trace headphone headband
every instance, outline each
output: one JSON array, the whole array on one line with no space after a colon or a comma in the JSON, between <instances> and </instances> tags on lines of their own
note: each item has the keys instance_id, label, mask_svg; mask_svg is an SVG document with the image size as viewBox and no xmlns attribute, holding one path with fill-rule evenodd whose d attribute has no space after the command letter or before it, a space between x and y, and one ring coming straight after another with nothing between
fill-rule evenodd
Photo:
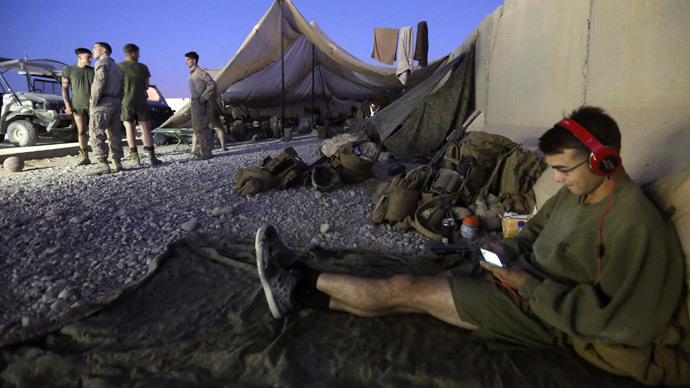
<instances>
[{"instance_id":1,"label":"headphone headband","mask_svg":"<svg viewBox=\"0 0 690 388\"><path fill-rule=\"evenodd\" d=\"M585 128L581 125L573 120L568 118L564 118L556 124L568 130L584 143L591 152L589 163L590 168L596 175L608 176L614 174L621 167L622 163L620 156L613 148L604 145Z\"/></svg>"}]
</instances>

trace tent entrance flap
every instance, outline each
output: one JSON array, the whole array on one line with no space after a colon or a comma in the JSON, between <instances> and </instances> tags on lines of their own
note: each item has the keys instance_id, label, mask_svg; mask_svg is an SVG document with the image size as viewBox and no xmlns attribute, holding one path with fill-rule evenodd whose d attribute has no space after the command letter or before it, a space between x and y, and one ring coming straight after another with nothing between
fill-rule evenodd
<instances>
[{"instance_id":1,"label":"tent entrance flap","mask_svg":"<svg viewBox=\"0 0 690 388\"><path fill-rule=\"evenodd\" d=\"M390 152L397 157L428 153L432 152L441 146L449 131L462 124L467 117L474 109L474 45L451 72L449 79L441 86L425 98L423 102L416 107L400 129L392 133L383 143Z\"/></svg>"},{"instance_id":2,"label":"tent entrance flap","mask_svg":"<svg viewBox=\"0 0 690 388\"><path fill-rule=\"evenodd\" d=\"M460 56L438 67L434 74L383 109L370 119L359 123L356 129L363 129L372 134L377 134L386 148L395 156L399 158L414 155L433 152L441 145L450 131L461 124L474 109L474 68L475 48L474 43Z\"/></svg>"}]
</instances>

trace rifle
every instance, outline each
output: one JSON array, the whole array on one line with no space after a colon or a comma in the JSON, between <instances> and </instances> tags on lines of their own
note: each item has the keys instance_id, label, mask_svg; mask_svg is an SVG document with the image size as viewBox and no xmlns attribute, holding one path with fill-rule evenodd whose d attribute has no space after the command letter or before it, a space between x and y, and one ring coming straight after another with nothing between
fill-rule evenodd
<instances>
[{"instance_id":1,"label":"rifle","mask_svg":"<svg viewBox=\"0 0 690 388\"><path fill-rule=\"evenodd\" d=\"M430 166L433 168L438 164L445 154L450 144L459 141L464 135L467 129L478 116L480 115L481 111L475 110L465 121L461 126L455 129L448 135L446 139L446 143L436 152L428 164Z\"/></svg>"}]
</instances>

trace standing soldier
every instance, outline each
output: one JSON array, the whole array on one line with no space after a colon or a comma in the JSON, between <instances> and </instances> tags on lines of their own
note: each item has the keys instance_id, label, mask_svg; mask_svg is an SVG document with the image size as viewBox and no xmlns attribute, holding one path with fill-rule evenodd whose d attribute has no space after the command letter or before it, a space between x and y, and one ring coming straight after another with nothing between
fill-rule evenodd
<instances>
[{"instance_id":1,"label":"standing soldier","mask_svg":"<svg viewBox=\"0 0 690 388\"><path fill-rule=\"evenodd\" d=\"M221 119L223 117L220 98L213 96L208 103L208 107L209 127L215 131L221 147L221 151L226 151L225 126ZM197 146L197 137L193 133L191 152L194 156L197 152L196 150Z\"/></svg>"},{"instance_id":2,"label":"standing soldier","mask_svg":"<svg viewBox=\"0 0 690 388\"><path fill-rule=\"evenodd\" d=\"M139 47L132 43L124 45L123 49L126 59L125 61L118 63L118 65L124 74L124 85L125 93L122 103L122 113L121 118L126 130L127 142L129 146L130 154L130 162L134 165L139 165L139 157L136 142L136 121L140 125L142 133L144 148L148 152L150 164L155 165L163 163L155 157L153 139L150 126L148 105L147 104L147 90L149 86L150 73L147 66L138 62L139 56Z\"/></svg>"},{"instance_id":3,"label":"standing soldier","mask_svg":"<svg viewBox=\"0 0 690 388\"><path fill-rule=\"evenodd\" d=\"M196 52L192 51L185 54L185 61L190 71L189 83L191 95L191 100L192 126L197 137L201 154L199 159L207 160L213 157L211 150L213 143L212 132L209 127L208 104L216 93L216 84L206 71L197 66L199 57Z\"/></svg>"},{"instance_id":4,"label":"standing soldier","mask_svg":"<svg viewBox=\"0 0 690 388\"><path fill-rule=\"evenodd\" d=\"M92 52L85 48L79 48L75 50L78 60L76 65L66 67L62 72L62 95L65 105L66 113L73 114L77 129L80 148L79 154L80 160L77 164L78 166L91 164L88 155L88 133L89 111L89 101L91 93L91 88L94 77L94 68L90 66L92 59ZM70 101L70 86L72 89L72 98Z\"/></svg>"},{"instance_id":5,"label":"standing soldier","mask_svg":"<svg viewBox=\"0 0 690 388\"><path fill-rule=\"evenodd\" d=\"M95 64L95 75L91 90L90 109L91 116L90 121L90 143L98 162L98 168L88 173L90 175L106 174L111 172L107 161L108 149L106 142L107 137L113 160L113 169L116 173L122 170L121 159L123 155L122 146L122 124L120 120L122 99L124 95L124 76L122 71L110 56L112 52L111 46L104 42L97 42L93 48L93 57L99 60Z\"/></svg>"},{"instance_id":6,"label":"standing soldier","mask_svg":"<svg viewBox=\"0 0 690 388\"><path fill-rule=\"evenodd\" d=\"M222 100L220 97L214 95L209 101L208 106L209 104L209 126L215 131L219 141L222 151L226 151L225 133L224 116L223 112L224 110Z\"/></svg>"}]
</instances>

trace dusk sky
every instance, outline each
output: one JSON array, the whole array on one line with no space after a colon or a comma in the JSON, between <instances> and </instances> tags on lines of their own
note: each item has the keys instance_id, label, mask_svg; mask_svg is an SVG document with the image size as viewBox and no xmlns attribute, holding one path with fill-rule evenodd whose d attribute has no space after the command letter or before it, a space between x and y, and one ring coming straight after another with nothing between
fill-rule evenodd
<instances>
[{"instance_id":1,"label":"dusk sky","mask_svg":"<svg viewBox=\"0 0 690 388\"><path fill-rule=\"evenodd\" d=\"M230 60L256 25L272 4L273 0L209 0L205 1L119 0L110 1L78 0L54 1L29 0L9 1L0 1L0 58L45 58L58 60L71 65L76 63L75 48L80 47L91 49L96 41L107 41L113 48L113 58L118 62L125 59L121 48L127 43L136 43L141 49L140 61L148 66L152 75L150 82L158 86L166 97L189 97L188 72L184 60L184 53L194 50L200 55L200 66L210 68L222 67ZM406 0L351 0L335 2L320 0L292 0L295 6L307 21L314 20L331 39L364 62L384 66L371 58L374 27L399 28L412 25L415 32L418 21L427 21L429 33L429 61L452 52L486 16L503 4L503 0L436 0L432 1Z\"/></svg>"}]
</instances>

